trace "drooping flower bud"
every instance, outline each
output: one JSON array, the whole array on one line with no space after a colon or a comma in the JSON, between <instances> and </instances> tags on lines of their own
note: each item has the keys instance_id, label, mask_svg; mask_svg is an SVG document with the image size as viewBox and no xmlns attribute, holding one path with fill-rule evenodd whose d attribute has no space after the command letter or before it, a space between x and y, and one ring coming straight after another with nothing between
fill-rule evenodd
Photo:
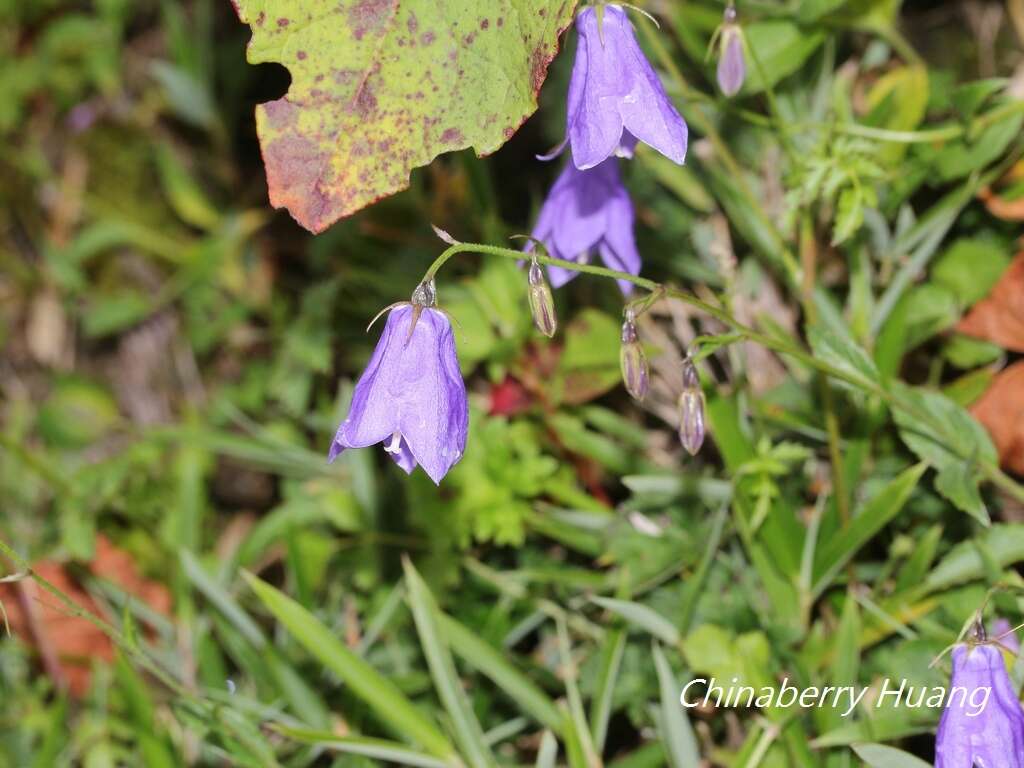
<instances>
[{"instance_id":1,"label":"drooping flower bud","mask_svg":"<svg viewBox=\"0 0 1024 768\"><path fill-rule=\"evenodd\" d=\"M705 434L704 397L696 367L688 353L683 363L683 389L678 401L679 425L679 434L682 445L691 455L696 455L703 443Z\"/></svg>"},{"instance_id":2,"label":"drooping flower bud","mask_svg":"<svg viewBox=\"0 0 1024 768\"><path fill-rule=\"evenodd\" d=\"M632 308L627 308L621 334L620 363L621 373L625 387L631 396L640 402L644 399L649 389L650 374L648 361L639 340L635 322L635 315Z\"/></svg>"},{"instance_id":3,"label":"drooping flower bud","mask_svg":"<svg viewBox=\"0 0 1024 768\"><path fill-rule=\"evenodd\" d=\"M719 38L719 60L717 70L717 82L723 94L730 97L738 93L744 83L746 71L743 49L743 38L741 29L736 23L736 9L731 5L726 8Z\"/></svg>"},{"instance_id":4,"label":"drooping flower bud","mask_svg":"<svg viewBox=\"0 0 1024 768\"><path fill-rule=\"evenodd\" d=\"M555 335L557 328L557 318L551 289L537 260L533 258L529 267L528 274L529 288L528 292L530 308L535 325L540 332L550 338Z\"/></svg>"}]
</instances>

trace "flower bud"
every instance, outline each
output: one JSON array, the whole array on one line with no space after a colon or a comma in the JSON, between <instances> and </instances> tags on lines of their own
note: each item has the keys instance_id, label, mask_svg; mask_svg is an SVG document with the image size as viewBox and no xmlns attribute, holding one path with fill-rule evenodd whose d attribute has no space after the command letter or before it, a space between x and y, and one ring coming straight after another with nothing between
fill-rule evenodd
<instances>
[{"instance_id":1,"label":"flower bud","mask_svg":"<svg viewBox=\"0 0 1024 768\"><path fill-rule=\"evenodd\" d=\"M691 455L696 455L703 443L705 434L704 397L696 367L688 354L683 364L683 389L678 402L679 424L679 434L682 445Z\"/></svg>"},{"instance_id":2,"label":"flower bud","mask_svg":"<svg viewBox=\"0 0 1024 768\"><path fill-rule=\"evenodd\" d=\"M557 328L557 318L552 293L543 271L536 259L533 259L528 270L529 294L529 302L532 315L535 325L540 332L549 338L555 335Z\"/></svg>"},{"instance_id":3,"label":"flower bud","mask_svg":"<svg viewBox=\"0 0 1024 768\"><path fill-rule=\"evenodd\" d=\"M717 69L717 82L723 94L730 97L738 93L744 83L746 71L744 57L742 32L739 26L735 23L736 12L734 7L730 6L725 9L724 21L720 32L719 53L719 61Z\"/></svg>"},{"instance_id":4,"label":"flower bud","mask_svg":"<svg viewBox=\"0 0 1024 768\"><path fill-rule=\"evenodd\" d=\"M631 309L627 309L626 318L622 327L620 355L620 366L624 385L631 396L639 401L643 400L649 389L649 365L638 337L635 321L635 317Z\"/></svg>"}]
</instances>

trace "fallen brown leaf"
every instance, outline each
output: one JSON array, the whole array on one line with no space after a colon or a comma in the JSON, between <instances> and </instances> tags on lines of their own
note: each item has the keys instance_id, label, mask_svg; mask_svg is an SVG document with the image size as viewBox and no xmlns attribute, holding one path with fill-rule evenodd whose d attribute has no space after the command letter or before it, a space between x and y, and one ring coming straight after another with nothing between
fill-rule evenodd
<instances>
[{"instance_id":1,"label":"fallen brown leaf","mask_svg":"<svg viewBox=\"0 0 1024 768\"><path fill-rule=\"evenodd\" d=\"M108 637L89 620L73 614L52 595L29 578L14 583L0 585L0 600L4 603L13 633L38 650L44 669L58 687L65 688L75 696L82 696L89 688L92 660L97 659L108 663L114 659L114 647ZM143 578L130 554L114 546L104 536L97 538L95 556L87 568L93 575L108 580L160 613L169 614L171 600L168 590L162 585ZM63 562L41 561L32 566L33 571L66 595L79 607L94 614L100 613L100 607L75 579Z\"/></svg>"},{"instance_id":2,"label":"fallen brown leaf","mask_svg":"<svg viewBox=\"0 0 1024 768\"><path fill-rule=\"evenodd\" d=\"M957 325L957 330L964 334L989 341L1011 350L1024 352L1024 252L1016 256L987 297L976 304Z\"/></svg>"},{"instance_id":3,"label":"fallen brown leaf","mask_svg":"<svg viewBox=\"0 0 1024 768\"><path fill-rule=\"evenodd\" d=\"M995 376L987 390L970 408L971 413L985 426L997 448L1002 466L1006 469L1024 475L1024 360L1008 367Z\"/></svg>"}]
</instances>

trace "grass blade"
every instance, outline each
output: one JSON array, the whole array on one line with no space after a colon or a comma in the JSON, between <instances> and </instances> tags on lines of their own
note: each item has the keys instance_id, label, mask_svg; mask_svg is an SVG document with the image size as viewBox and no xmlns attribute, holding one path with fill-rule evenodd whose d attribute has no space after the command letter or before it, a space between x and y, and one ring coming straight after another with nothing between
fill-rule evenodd
<instances>
[{"instance_id":1,"label":"grass blade","mask_svg":"<svg viewBox=\"0 0 1024 768\"><path fill-rule=\"evenodd\" d=\"M669 763L672 768L698 768L701 763L695 735L679 700L679 686L659 644L655 642L651 646L659 682L662 737Z\"/></svg>"},{"instance_id":2,"label":"grass blade","mask_svg":"<svg viewBox=\"0 0 1024 768\"><path fill-rule=\"evenodd\" d=\"M438 618L439 611L429 590L408 558L402 558L409 601L423 652L426 658L437 693L452 720L456 740L466 760L472 766L495 766L496 762L486 743L482 729L474 713L459 679L448 647L443 639Z\"/></svg>"},{"instance_id":3,"label":"grass blade","mask_svg":"<svg viewBox=\"0 0 1024 768\"><path fill-rule=\"evenodd\" d=\"M604 748L614 692L626 644L626 631L620 627L608 632L602 647L600 664L596 692L591 705L590 724L596 749L601 752Z\"/></svg>"},{"instance_id":4,"label":"grass blade","mask_svg":"<svg viewBox=\"0 0 1024 768\"><path fill-rule=\"evenodd\" d=\"M381 722L398 735L420 745L433 755L448 760L455 758L455 749L446 736L409 701L390 680L379 673L341 642L315 617L299 604L272 586L243 570L243 575L259 599L307 651L348 685L354 694L368 705L377 715Z\"/></svg>"},{"instance_id":5,"label":"grass blade","mask_svg":"<svg viewBox=\"0 0 1024 768\"><path fill-rule=\"evenodd\" d=\"M652 609L645 605L631 601L596 596L591 599L602 607L618 615L634 626L646 632L667 645L677 647L681 641L681 637L677 627L668 620Z\"/></svg>"},{"instance_id":6,"label":"grass blade","mask_svg":"<svg viewBox=\"0 0 1024 768\"><path fill-rule=\"evenodd\" d=\"M817 598L831 585L834 578L861 547L896 516L909 498L927 467L926 463L920 463L903 472L889 483L860 510L846 528L831 538L827 545L819 549L819 556L816 560L818 575L812 591L813 596Z\"/></svg>"}]
</instances>

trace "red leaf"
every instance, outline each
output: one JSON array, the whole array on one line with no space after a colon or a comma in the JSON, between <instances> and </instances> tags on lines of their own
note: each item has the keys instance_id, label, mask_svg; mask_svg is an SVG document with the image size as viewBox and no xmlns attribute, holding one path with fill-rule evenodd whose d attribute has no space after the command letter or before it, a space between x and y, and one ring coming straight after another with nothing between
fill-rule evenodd
<instances>
[{"instance_id":1,"label":"red leaf","mask_svg":"<svg viewBox=\"0 0 1024 768\"><path fill-rule=\"evenodd\" d=\"M47 673L58 687L67 689L75 696L81 696L88 690L93 659L109 662L114 659L114 646L106 635L89 620L72 614L52 595L30 578L15 583L0 585L0 598L7 612L12 631L36 649ZM114 546L104 536L97 538L95 556L87 569L94 575L114 583L138 600L166 615L172 601L164 585L143 579L130 554ZM66 595L79 607L94 614L102 615L99 606L74 578L63 563L52 561L41 561L32 566L33 571Z\"/></svg>"}]
</instances>

